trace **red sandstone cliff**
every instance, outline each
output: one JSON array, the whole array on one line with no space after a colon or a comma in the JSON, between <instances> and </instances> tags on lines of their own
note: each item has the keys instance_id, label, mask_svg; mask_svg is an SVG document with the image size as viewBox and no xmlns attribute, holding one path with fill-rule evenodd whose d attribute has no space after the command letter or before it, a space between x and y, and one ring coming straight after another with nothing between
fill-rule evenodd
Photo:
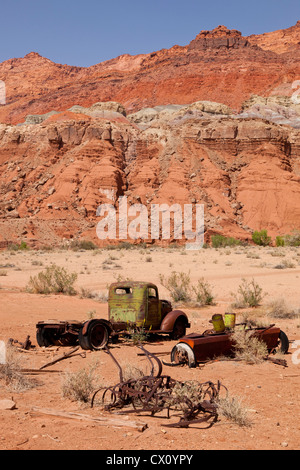
<instances>
[{"instance_id":1,"label":"red sandstone cliff","mask_svg":"<svg viewBox=\"0 0 300 470\"><path fill-rule=\"evenodd\" d=\"M272 236L287 233L300 226L300 105L289 98L293 92L292 83L300 77L299 54L300 27L299 23L286 32L293 47L286 47L287 36L277 31L276 49L272 50L272 36L245 38L237 31L220 26L212 31L203 31L187 46L178 46L146 55L121 57L87 68L58 65L32 52L23 58L10 60L0 64L0 79L6 83L7 104L0 107L0 177L0 241L24 240L42 245L57 243L63 238L91 238L96 241L97 208L103 201L116 203L119 195L127 196L129 205L139 202L150 208L152 203L205 204L205 235L216 233L247 239L253 230L266 228Z\"/></svg>"},{"instance_id":2,"label":"red sandstone cliff","mask_svg":"<svg viewBox=\"0 0 300 470\"><path fill-rule=\"evenodd\" d=\"M240 32L220 26L211 32L203 31L187 46L178 46L144 55L132 56L126 55L86 68L56 64L34 53L30 53L23 58L11 59L0 64L0 80L5 81L7 93L7 105L0 107L0 122L15 124L24 121L27 114L42 114L53 110L62 111L74 105L90 106L98 101L116 101L123 104L128 113L133 112L146 107L173 103L186 104L202 100L208 100L224 103L238 110L243 102L253 94L267 96L282 83L290 84L300 76L299 56L300 52L300 28L298 24L289 30L258 36L243 37ZM292 44L292 53L282 54L275 53L289 50L288 44ZM285 93L292 94L291 86Z\"/></svg>"}]
</instances>

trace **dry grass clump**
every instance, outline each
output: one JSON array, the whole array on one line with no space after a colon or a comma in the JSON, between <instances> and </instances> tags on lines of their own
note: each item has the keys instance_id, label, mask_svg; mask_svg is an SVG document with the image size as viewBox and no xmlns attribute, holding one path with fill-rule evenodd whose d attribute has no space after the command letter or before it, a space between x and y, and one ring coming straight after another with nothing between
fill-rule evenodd
<instances>
[{"instance_id":1,"label":"dry grass clump","mask_svg":"<svg viewBox=\"0 0 300 470\"><path fill-rule=\"evenodd\" d=\"M265 328L269 326L270 322L267 316L266 308L258 308L255 312L251 311L244 311L241 315L241 323L245 325L247 327Z\"/></svg>"},{"instance_id":2,"label":"dry grass clump","mask_svg":"<svg viewBox=\"0 0 300 470\"><path fill-rule=\"evenodd\" d=\"M85 403L89 401L90 396L97 388L97 378L95 374L96 364L94 364L87 368L83 368L75 372L65 372L62 377L61 384L61 388L63 397L71 399L73 401L77 401Z\"/></svg>"},{"instance_id":3,"label":"dry grass clump","mask_svg":"<svg viewBox=\"0 0 300 470\"><path fill-rule=\"evenodd\" d=\"M64 267L60 267L54 264L50 264L52 265L46 267L45 270L33 277L31 276L27 287L27 291L38 294L58 294L75 295L76 291L74 288L74 284L77 278L77 273L69 273Z\"/></svg>"},{"instance_id":4,"label":"dry grass clump","mask_svg":"<svg viewBox=\"0 0 300 470\"><path fill-rule=\"evenodd\" d=\"M175 407L183 409L189 408L190 403L196 406L202 402L204 397L202 385L196 381L190 380L183 383L180 382L176 383L172 391L172 395L170 399L170 404Z\"/></svg>"},{"instance_id":5,"label":"dry grass clump","mask_svg":"<svg viewBox=\"0 0 300 470\"><path fill-rule=\"evenodd\" d=\"M224 417L229 420L241 427L247 427L251 426L251 421L248 415L248 410L243 404L243 400L238 397L232 397L228 395L224 398L219 398L217 401L218 407L218 411L219 415Z\"/></svg>"},{"instance_id":6,"label":"dry grass clump","mask_svg":"<svg viewBox=\"0 0 300 470\"><path fill-rule=\"evenodd\" d=\"M204 394L204 390L202 386L199 382L191 380L183 383L178 382L174 387L172 391L172 395L170 401L171 406L182 410L183 411L187 408L189 408L191 404L196 407L202 402L205 397ZM251 422L248 416L248 410L243 404L241 399L237 397L231 397L227 392L224 398L218 397L216 400L218 414L225 417L229 420L240 426L250 426Z\"/></svg>"},{"instance_id":7,"label":"dry grass clump","mask_svg":"<svg viewBox=\"0 0 300 470\"><path fill-rule=\"evenodd\" d=\"M205 278L198 280L197 286L193 286L193 290L196 296L196 302L202 306L205 305L214 305L214 297L210 284L203 279Z\"/></svg>"},{"instance_id":8,"label":"dry grass clump","mask_svg":"<svg viewBox=\"0 0 300 470\"><path fill-rule=\"evenodd\" d=\"M242 281L239 286L236 294L231 294L235 297L235 301L232 305L233 308L255 307L259 306L264 296L262 288L256 283L254 279L247 281L246 279L242 279Z\"/></svg>"},{"instance_id":9,"label":"dry grass clump","mask_svg":"<svg viewBox=\"0 0 300 470\"><path fill-rule=\"evenodd\" d=\"M126 364L123 368L122 366L123 380L125 381L134 380L138 380L142 378L145 374L142 369L139 368L131 364L126 363Z\"/></svg>"},{"instance_id":10,"label":"dry grass clump","mask_svg":"<svg viewBox=\"0 0 300 470\"><path fill-rule=\"evenodd\" d=\"M22 373L22 357L20 353L12 346L8 345L6 349L6 363L0 365L0 380L4 381L6 386L11 390L21 392L33 387L35 383Z\"/></svg>"},{"instance_id":11,"label":"dry grass clump","mask_svg":"<svg viewBox=\"0 0 300 470\"><path fill-rule=\"evenodd\" d=\"M284 298L279 298L270 302L268 306L268 315L273 318L286 319L291 319L295 318L300 315L299 314L289 307L286 302Z\"/></svg>"},{"instance_id":12,"label":"dry grass clump","mask_svg":"<svg viewBox=\"0 0 300 470\"><path fill-rule=\"evenodd\" d=\"M250 331L245 328L238 328L233 332L232 337L234 344L234 350L235 358L246 362L250 364L257 364L263 362L268 355L267 345L257 337L253 336L253 332Z\"/></svg>"},{"instance_id":13,"label":"dry grass clump","mask_svg":"<svg viewBox=\"0 0 300 470\"><path fill-rule=\"evenodd\" d=\"M190 286L191 280L189 274L182 272L177 273L174 270L168 278L160 274L160 281L163 286L169 291L172 299L176 302L188 302L191 298L191 284Z\"/></svg>"},{"instance_id":14,"label":"dry grass clump","mask_svg":"<svg viewBox=\"0 0 300 470\"><path fill-rule=\"evenodd\" d=\"M174 302L189 302L194 299L198 305L214 305L214 296L210 284L204 280L204 278L199 279L197 285L191 285L191 279L189 274L182 272L177 272L173 271L170 276L166 277L160 274L160 281L163 286L169 291L171 297Z\"/></svg>"}]
</instances>

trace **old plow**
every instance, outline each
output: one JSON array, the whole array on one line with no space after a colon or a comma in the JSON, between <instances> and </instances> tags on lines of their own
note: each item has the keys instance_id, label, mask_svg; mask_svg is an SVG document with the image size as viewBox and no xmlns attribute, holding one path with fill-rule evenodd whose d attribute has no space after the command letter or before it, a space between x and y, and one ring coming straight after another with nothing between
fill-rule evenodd
<instances>
[{"instance_id":1,"label":"old plow","mask_svg":"<svg viewBox=\"0 0 300 470\"><path fill-rule=\"evenodd\" d=\"M151 416L165 410L167 418L174 416L179 416L179 421L173 424L168 424L165 426L174 427L188 427L190 424L207 423L209 428L218 420L218 401L221 389L228 390L219 381L215 384L209 381L204 383L193 381L181 382L173 379L167 375L162 375L162 363L156 356L148 351L141 345L138 346L143 351L149 362L151 369L150 374L135 379L123 380L123 372L121 367L109 348L104 349L111 357L119 369L120 382L115 385L100 389L95 392L92 398L91 405L93 408L96 398L96 396L101 393L100 398L105 410L109 411L115 409L120 409L126 406L131 406L138 412L150 412Z\"/></svg>"}]
</instances>

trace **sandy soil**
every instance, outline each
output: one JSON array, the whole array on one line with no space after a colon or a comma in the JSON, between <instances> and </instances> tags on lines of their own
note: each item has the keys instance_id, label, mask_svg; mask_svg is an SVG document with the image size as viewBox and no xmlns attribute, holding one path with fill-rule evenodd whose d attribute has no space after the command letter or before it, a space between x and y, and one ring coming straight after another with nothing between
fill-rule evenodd
<instances>
[{"instance_id":1,"label":"sandy soil","mask_svg":"<svg viewBox=\"0 0 300 470\"><path fill-rule=\"evenodd\" d=\"M229 309L242 278L253 279L262 287L265 294L262 306L249 312L252 316L277 325L287 334L291 343L289 353L285 356L288 368L265 361L261 364L253 365L235 361L218 361L196 368L163 366L163 373L179 380L220 381L228 388L230 395L241 398L247 408L251 423L251 427L241 427L223 417L212 427L206 430L204 425L192 425L187 429L165 428L170 421L164 416L138 415L129 410L123 410L127 419L145 423L149 426L143 433L129 427L116 427L31 413L34 407L77 412L97 416L119 417L121 415L104 413L98 406L91 409L89 404L83 405L63 397L61 384L64 372L76 371L96 364L97 379L106 386L118 383L118 370L106 352L86 352L85 357L78 355L49 367L46 373L26 376L35 382L35 386L25 391L12 390L2 381L0 385L0 400L13 398L17 407L13 410L1 410L0 449L30 449L71 450L81 449L132 450L151 449L160 450L243 449L257 450L264 449L299 449L300 427L299 391L300 380L299 365L292 361L293 342L300 339L300 317L274 319L268 315L268 304L274 299L285 299L290 309L299 311L300 249L280 248L236 248L212 249L190 252L178 249L152 249L79 251L58 251L48 252L36 251L0 252L0 259L0 339L7 341L10 337L23 343L28 334L36 347L29 352L18 352L24 368L37 368L66 352L71 348L38 348L35 337L35 326L38 321L50 319L65 319L86 320L92 314L96 317L107 318L107 305L105 301L107 286L118 278L151 281L158 285L161 297L169 299L169 293L160 283L160 274L167 275L173 271L190 273L192 283L203 277L212 287L217 305L203 308L192 305L181 307L188 313L191 323L190 332L202 332L211 327L209 321L213 313L225 313ZM51 263L55 263L79 274L75 285L80 295L73 296L29 294L25 289L31 276L36 274ZM113 353L123 366L130 364L148 371L147 360L138 354L138 348L130 343L122 342L112 346ZM163 337L156 342L145 345L148 350L159 354L159 358L169 361L171 348L178 342ZM91 294L91 298L80 296L81 289ZM239 321L243 311L236 310Z\"/></svg>"}]
</instances>

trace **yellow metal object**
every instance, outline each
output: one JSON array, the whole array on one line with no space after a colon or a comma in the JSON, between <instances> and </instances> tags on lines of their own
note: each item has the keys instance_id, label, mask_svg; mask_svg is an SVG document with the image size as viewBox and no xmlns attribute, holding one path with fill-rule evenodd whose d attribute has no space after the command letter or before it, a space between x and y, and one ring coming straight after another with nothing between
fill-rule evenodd
<instances>
[{"instance_id":1,"label":"yellow metal object","mask_svg":"<svg viewBox=\"0 0 300 470\"><path fill-rule=\"evenodd\" d=\"M211 321L213 325L215 332L220 333L224 331L225 330L225 326L223 318L224 317L220 314L216 314L212 316L212 320Z\"/></svg>"},{"instance_id":2,"label":"yellow metal object","mask_svg":"<svg viewBox=\"0 0 300 470\"><path fill-rule=\"evenodd\" d=\"M236 314L234 313L225 313L224 319L224 323L226 328L233 328L235 327L236 319Z\"/></svg>"}]
</instances>

